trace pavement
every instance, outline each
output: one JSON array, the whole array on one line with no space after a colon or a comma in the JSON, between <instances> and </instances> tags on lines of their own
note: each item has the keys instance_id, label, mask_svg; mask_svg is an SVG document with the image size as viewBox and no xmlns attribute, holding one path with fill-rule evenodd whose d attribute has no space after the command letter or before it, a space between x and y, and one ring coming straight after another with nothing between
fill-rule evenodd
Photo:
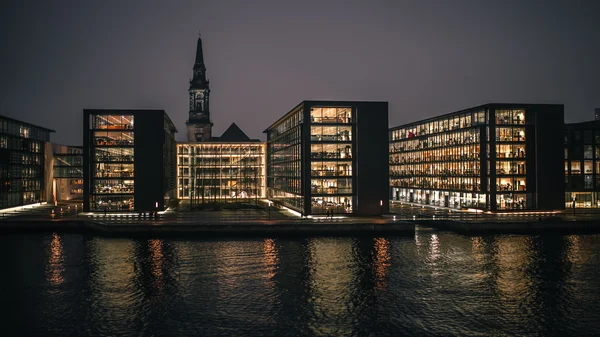
<instances>
[{"instance_id":1,"label":"pavement","mask_svg":"<svg viewBox=\"0 0 600 337\"><path fill-rule=\"evenodd\" d=\"M284 209L272 207L270 211L266 208L233 210L227 209L216 211L207 210L201 211L171 211L161 212L157 217L141 216L137 213L123 212L118 213L108 212L84 213L80 212L83 205L79 202L62 202L55 206L51 204L30 207L26 206L9 210L0 210L0 219L29 220L59 220L63 219L76 220L88 220L106 224L137 224L142 223L165 224L228 224L257 223L262 224L295 223L313 224L326 223L392 223L398 221L418 221L422 223L427 220L447 220L477 222L511 222L534 221L540 218L558 217L566 221L586 221L600 219L600 210L586 209L576 209L574 215L571 209L554 213L524 212L488 214L483 212L476 213L472 211L456 210L440 207L426 207L419 205L414 205L394 203L390 203L390 214L374 217L351 217L343 215L335 215L333 219L323 217L300 218Z\"/></svg>"}]
</instances>

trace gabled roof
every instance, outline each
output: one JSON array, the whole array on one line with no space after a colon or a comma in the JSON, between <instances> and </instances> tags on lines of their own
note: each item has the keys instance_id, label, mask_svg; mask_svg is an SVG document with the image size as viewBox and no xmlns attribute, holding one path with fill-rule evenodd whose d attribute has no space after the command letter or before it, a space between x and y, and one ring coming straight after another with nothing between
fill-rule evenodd
<instances>
[{"instance_id":1,"label":"gabled roof","mask_svg":"<svg viewBox=\"0 0 600 337\"><path fill-rule=\"evenodd\" d=\"M223 132L223 133L218 139L219 142L241 142L258 141L249 138L235 123L232 123L227 130Z\"/></svg>"}]
</instances>

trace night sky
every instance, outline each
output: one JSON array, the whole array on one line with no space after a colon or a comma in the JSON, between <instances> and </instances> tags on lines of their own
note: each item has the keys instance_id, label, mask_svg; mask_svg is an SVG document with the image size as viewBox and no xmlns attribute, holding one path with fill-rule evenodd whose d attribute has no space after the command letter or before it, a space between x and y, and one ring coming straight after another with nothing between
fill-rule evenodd
<instances>
[{"instance_id":1,"label":"night sky","mask_svg":"<svg viewBox=\"0 0 600 337\"><path fill-rule=\"evenodd\" d=\"M179 130L178 140L185 139L185 122L188 112L188 89L192 71L198 31L202 33L207 74L211 84L211 113L214 124L213 135L218 136L234 121L251 137L264 139L263 130L302 100L384 100L390 102L390 126L397 125L490 102L564 103L566 122L593 120L593 109L600 106L600 0L557 1L400 1L288 1L282 0L260 1L151 1L147 0L79 1L3 1L0 7L2 47L0 69L0 114L57 130L51 140L64 144L81 145L82 108L165 109Z\"/></svg>"}]
</instances>

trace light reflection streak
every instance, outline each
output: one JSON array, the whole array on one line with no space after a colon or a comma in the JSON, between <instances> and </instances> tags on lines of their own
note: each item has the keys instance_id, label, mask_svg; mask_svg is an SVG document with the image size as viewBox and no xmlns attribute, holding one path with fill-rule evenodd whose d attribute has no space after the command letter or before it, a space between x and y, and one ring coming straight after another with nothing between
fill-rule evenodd
<instances>
[{"instance_id":1,"label":"light reflection streak","mask_svg":"<svg viewBox=\"0 0 600 337\"><path fill-rule=\"evenodd\" d=\"M352 289L353 275L350 264L353 258L352 249L352 245L349 239L314 239L309 246L309 272L311 300L313 307L313 314L317 317L322 317L331 322L337 322L347 318L353 304L350 289Z\"/></svg>"},{"instance_id":2,"label":"light reflection streak","mask_svg":"<svg viewBox=\"0 0 600 337\"><path fill-rule=\"evenodd\" d=\"M436 233L431 235L430 255L430 261L435 263L440 256L440 254L439 239Z\"/></svg>"},{"instance_id":3,"label":"light reflection streak","mask_svg":"<svg viewBox=\"0 0 600 337\"><path fill-rule=\"evenodd\" d=\"M389 249L390 244L388 240L384 238L376 238L374 243L375 253L374 265L376 280L376 289L380 290L384 290L387 286L387 276L391 258L390 256Z\"/></svg>"},{"instance_id":4,"label":"light reflection streak","mask_svg":"<svg viewBox=\"0 0 600 337\"><path fill-rule=\"evenodd\" d=\"M495 258L498 266L497 287L501 300L507 302L507 308L511 307L508 303L514 303L522 300L529 291L533 291L534 287L528 279L526 269L529 257L528 253L531 249L531 242L527 238L519 237L497 238L497 252Z\"/></svg>"},{"instance_id":5,"label":"light reflection streak","mask_svg":"<svg viewBox=\"0 0 600 337\"><path fill-rule=\"evenodd\" d=\"M276 274L277 267L278 261L277 250L275 242L273 239L265 239L263 242L264 261L263 262L266 272L266 279L271 280Z\"/></svg>"},{"instance_id":6,"label":"light reflection streak","mask_svg":"<svg viewBox=\"0 0 600 337\"><path fill-rule=\"evenodd\" d=\"M580 237L573 235L571 235L566 237L567 242L569 243L566 248L567 250L567 258L570 263L575 264L580 264L585 261L584 257L581 253L581 244Z\"/></svg>"},{"instance_id":7,"label":"light reflection streak","mask_svg":"<svg viewBox=\"0 0 600 337\"><path fill-rule=\"evenodd\" d=\"M63 273L65 268L64 265L64 252L61 239L56 233L53 233L52 239L50 243L50 251L48 263L47 268L47 278L50 283L54 286L61 285L64 281Z\"/></svg>"},{"instance_id":8,"label":"light reflection streak","mask_svg":"<svg viewBox=\"0 0 600 337\"><path fill-rule=\"evenodd\" d=\"M154 278L155 284L158 290L161 291L163 287L163 274L164 256L162 250L162 241L154 239L148 241L148 245L150 250L151 266L151 271Z\"/></svg>"}]
</instances>

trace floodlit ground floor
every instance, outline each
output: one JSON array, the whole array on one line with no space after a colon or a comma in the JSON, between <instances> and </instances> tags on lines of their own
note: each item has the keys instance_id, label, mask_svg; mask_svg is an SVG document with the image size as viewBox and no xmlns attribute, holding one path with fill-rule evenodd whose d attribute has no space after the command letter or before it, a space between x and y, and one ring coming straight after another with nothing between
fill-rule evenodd
<instances>
[{"instance_id":1,"label":"floodlit ground floor","mask_svg":"<svg viewBox=\"0 0 600 337\"><path fill-rule=\"evenodd\" d=\"M565 192L565 208L600 208L600 192L580 191L574 192Z\"/></svg>"},{"instance_id":2,"label":"floodlit ground floor","mask_svg":"<svg viewBox=\"0 0 600 337\"><path fill-rule=\"evenodd\" d=\"M491 200L490 194L482 193L470 193L439 190L402 188L396 187L392 187L391 196L390 200L393 201L407 202L425 205L459 209L468 208L474 208L492 210L492 201L495 201L495 210L521 210L532 209L533 202L531 194L515 192L497 192L495 200Z\"/></svg>"}]
</instances>

